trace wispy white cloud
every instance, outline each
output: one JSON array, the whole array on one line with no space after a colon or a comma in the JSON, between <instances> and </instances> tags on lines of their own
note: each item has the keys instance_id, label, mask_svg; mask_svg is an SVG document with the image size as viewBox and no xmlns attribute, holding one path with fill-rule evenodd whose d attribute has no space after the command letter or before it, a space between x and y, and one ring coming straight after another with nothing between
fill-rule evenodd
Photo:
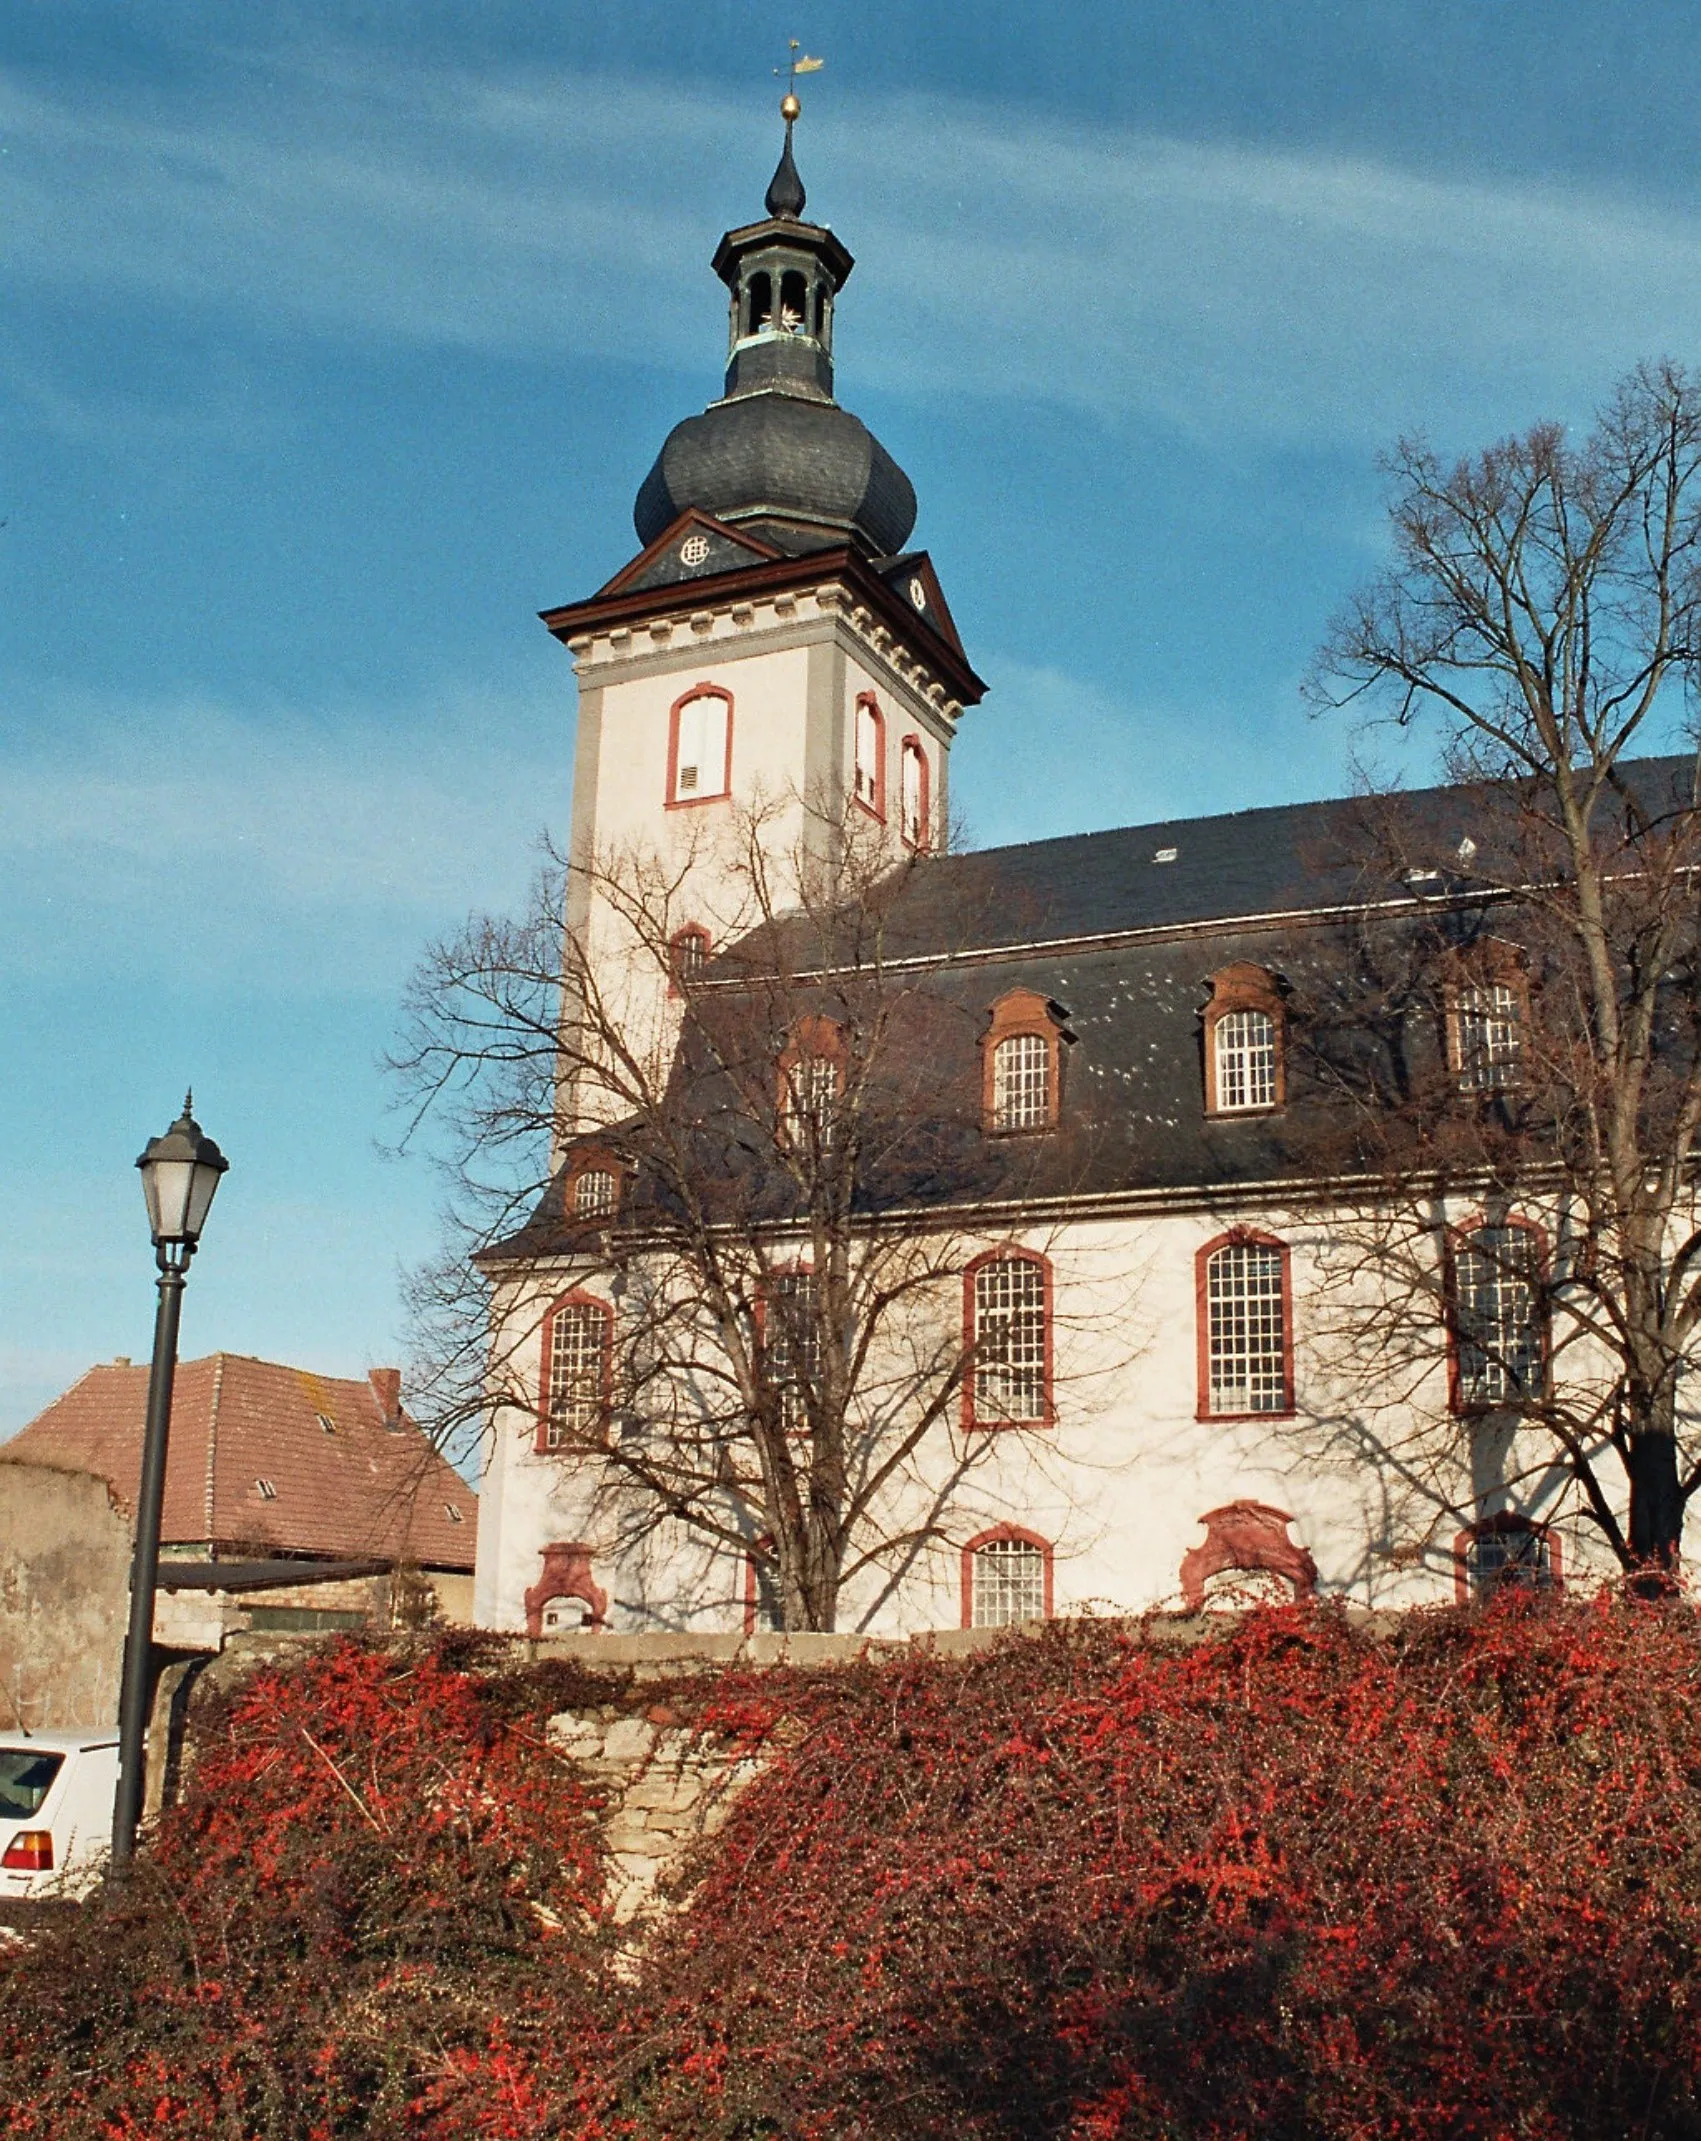
<instances>
[{"instance_id":1,"label":"wispy white cloud","mask_svg":"<svg viewBox=\"0 0 1701 2141\"><path fill-rule=\"evenodd\" d=\"M832 214L863 256L854 301L842 313L850 384L1054 400L1110 424L1136 413L1233 440L1379 439L1415 417L1500 424L1540 407L1584 407L1623 361L1701 342L1701 206L1691 212L1559 186L1425 175L1333 154L1178 140L963 104L897 101L812 120L804 159L814 205ZM21 76L0 77L0 224L9 273L117 295L139 291L281 327L531 353L565 350L712 371L713 296L691 279L713 231L755 200L750 116L712 93L673 87L659 148L655 87L603 77L387 70L349 53L292 73L271 63L263 96L238 64L189 109L155 101L62 102Z\"/></svg>"},{"instance_id":2,"label":"wispy white cloud","mask_svg":"<svg viewBox=\"0 0 1701 2141\"><path fill-rule=\"evenodd\" d=\"M13 973L137 972L166 957L175 969L267 988L389 986L424 936L475 906L503 904L521 892L542 829L565 829L570 748L564 707L469 690L435 695L428 706L315 710L311 721L294 708L234 708L202 700L115 704L67 695L0 759L0 929Z\"/></svg>"}]
</instances>

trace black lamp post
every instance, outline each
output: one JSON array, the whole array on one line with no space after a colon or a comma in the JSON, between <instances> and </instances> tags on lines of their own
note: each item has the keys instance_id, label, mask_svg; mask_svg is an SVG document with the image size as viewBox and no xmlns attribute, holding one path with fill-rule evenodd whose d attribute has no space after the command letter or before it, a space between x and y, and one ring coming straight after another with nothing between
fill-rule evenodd
<instances>
[{"instance_id":1,"label":"black lamp post","mask_svg":"<svg viewBox=\"0 0 1701 2141\"><path fill-rule=\"evenodd\" d=\"M145 1745L152 1692L153 1625L167 1450L181 1302L187 1267L194 1253L219 1180L229 1163L193 1120L190 1094L180 1117L163 1136L152 1139L138 1160L158 1267L158 1298L136 1524L130 1603L119 1718L120 1770L114 1811L113 1862L120 1866L131 1859L142 1808Z\"/></svg>"}]
</instances>

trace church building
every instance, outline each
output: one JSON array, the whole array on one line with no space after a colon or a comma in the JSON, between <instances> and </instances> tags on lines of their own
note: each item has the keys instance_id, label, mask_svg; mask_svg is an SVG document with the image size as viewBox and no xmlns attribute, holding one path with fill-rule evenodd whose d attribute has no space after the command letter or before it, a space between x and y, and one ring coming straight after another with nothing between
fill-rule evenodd
<instances>
[{"instance_id":1,"label":"church building","mask_svg":"<svg viewBox=\"0 0 1701 2141\"><path fill-rule=\"evenodd\" d=\"M836 1625L887 1634L1200 1604L1263 1590L1393 1606L1469 1596L1504 1573L1559 1586L1601 1551L1577 1521L1571 1482L1525 1457L1494 1403L1542 1369L1517 1213L1460 1213L1453 1284L1469 1308L1406 1347L1366 1320L1369 1260L1346 1251L1330 1115L1297 1067L1293 1006L1328 995L1346 923L1421 907L1438 867L1376 877L1357 800L1301 804L956 853L950 846L951 761L983 692L931 557L913 543L918 501L898 461L836 397L833 326L854 263L835 232L810 220L792 148L792 111L762 218L723 235L711 263L728 296L729 348L721 397L671 431L636 496L637 554L593 594L543 613L576 667L578 702L565 930L582 976L564 1011L679 1094L708 1052L721 1090L741 1075L705 1002L760 987L824 973L811 885L843 878L847 840L875 843L881 1001L918 1006L906 1109L939 1103L925 1156L904 1159L903 1221L934 1276L926 1311L959 1350L934 1393L916 1371L907 1398L929 1421L870 1507L883 1550L848 1547ZM497 1629L744 1630L780 1624L771 1545L728 1460L713 1526L673 1521L610 1460L672 1430L623 1383L622 1328L670 1284L646 1258L647 1218L678 1235L683 1192L651 1191L611 1090L567 1071L551 1191L522 1233L480 1259L492 1289L492 1442L479 1508L475 1617ZM781 1161L826 1130L860 1012L809 1012L781 1034L775 1132ZM1453 1082L1493 1092L1517 1074L1520 1004L1512 967L1452 995L1432 1043ZM1444 862L1472 853L1472 795L1446 788L1403 799L1408 823ZM745 1321L776 1376L782 1296L818 1282L799 1220L773 1209L804 1243ZM795 1430L808 1434L817 1364L794 1330L785 1340ZM719 1404L708 1369L680 1401Z\"/></svg>"}]
</instances>

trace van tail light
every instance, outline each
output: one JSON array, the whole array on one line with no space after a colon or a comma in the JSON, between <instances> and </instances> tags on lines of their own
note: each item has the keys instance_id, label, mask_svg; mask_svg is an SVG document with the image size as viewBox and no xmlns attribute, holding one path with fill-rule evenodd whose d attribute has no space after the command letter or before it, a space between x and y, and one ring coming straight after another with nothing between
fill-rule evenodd
<instances>
[{"instance_id":1,"label":"van tail light","mask_svg":"<svg viewBox=\"0 0 1701 2141\"><path fill-rule=\"evenodd\" d=\"M35 1872L52 1871L54 1863L52 1833L46 1830L21 1830L15 1834L0 1861L0 1868L12 1871Z\"/></svg>"}]
</instances>

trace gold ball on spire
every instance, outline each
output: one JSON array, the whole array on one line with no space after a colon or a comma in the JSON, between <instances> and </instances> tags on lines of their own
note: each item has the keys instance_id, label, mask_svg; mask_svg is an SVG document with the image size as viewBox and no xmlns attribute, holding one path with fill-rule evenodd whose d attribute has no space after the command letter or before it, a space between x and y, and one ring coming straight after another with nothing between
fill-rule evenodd
<instances>
[{"instance_id":1,"label":"gold ball on spire","mask_svg":"<svg viewBox=\"0 0 1701 2141\"><path fill-rule=\"evenodd\" d=\"M788 91L784 97L780 108L783 119L789 124L794 123L801 114L801 104L795 93Z\"/></svg>"}]
</instances>

